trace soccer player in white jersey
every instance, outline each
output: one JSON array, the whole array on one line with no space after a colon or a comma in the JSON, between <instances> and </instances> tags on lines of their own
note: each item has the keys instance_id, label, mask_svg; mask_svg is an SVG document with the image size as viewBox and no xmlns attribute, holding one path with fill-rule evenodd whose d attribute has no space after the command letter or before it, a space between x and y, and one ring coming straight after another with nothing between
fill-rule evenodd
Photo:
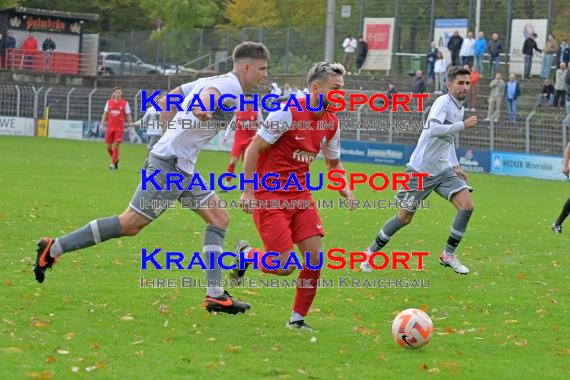
<instances>
[{"instance_id":1,"label":"soccer player in white jersey","mask_svg":"<svg viewBox=\"0 0 570 380\"><path fill-rule=\"evenodd\" d=\"M210 112L210 93L216 106L221 95L230 94L238 98L236 102L226 96L224 105L228 107L234 106L243 92L258 86L267 75L269 52L262 43L244 42L235 48L233 54L233 71L224 75L200 79L194 83L192 90L183 103L183 111L176 113L176 129L169 129L154 147L150 154L148 170L143 172L143 178L152 177L164 190L156 190L154 185L147 186L147 191L142 189L142 179L128 207L121 215L94 220L83 227L60 238L44 238L38 241L37 257L34 269L36 280L41 283L45 277L45 271L53 265L62 253L82 249L113 238L136 235L165 211L164 207L145 208L140 205L152 204L154 200L187 200L193 204L203 204L207 199L217 203L219 199L214 191L204 190L197 186L188 188L192 179L192 174L197 172L195 166L200 149L219 132L210 128L182 128L181 121L185 119L195 122L214 120L228 115L216 107L215 112ZM224 236L229 220L227 210L215 208L196 208L194 210L206 223L203 251L205 255L203 259L204 263L216 262L223 250ZM204 305L208 311L223 312L233 314L244 312L250 308L249 304L235 300L219 285L222 275L220 266L206 271L207 289ZM180 184L181 191L174 183L166 189L166 172L180 174L185 178ZM207 111L197 108L187 109L196 93L199 96ZM153 173L159 169L161 173Z\"/></svg>"},{"instance_id":2,"label":"soccer player in white jersey","mask_svg":"<svg viewBox=\"0 0 570 380\"><path fill-rule=\"evenodd\" d=\"M368 256L386 246L396 232L411 222L417 208L417 203L427 198L432 191L445 198L458 209L444 250L439 259L441 265L452 268L458 274L469 274L469 269L460 262L455 253L456 249L465 233L467 225L474 209L473 202L470 193L473 189L467 183L467 176L458 163L454 143L456 135L464 128L471 128L477 126L477 116L470 116L463 122L465 108L461 105L470 90L470 70L455 65L448 70L448 94L440 97L435 101L429 113L427 123L407 166L408 173L429 173L428 177L423 177L423 190L418 190L418 177L413 177L408 184L409 190L400 190L396 196L402 206L398 214L384 224L367 251ZM360 265L363 272L371 272L373 267L366 261Z\"/></svg>"}]
</instances>

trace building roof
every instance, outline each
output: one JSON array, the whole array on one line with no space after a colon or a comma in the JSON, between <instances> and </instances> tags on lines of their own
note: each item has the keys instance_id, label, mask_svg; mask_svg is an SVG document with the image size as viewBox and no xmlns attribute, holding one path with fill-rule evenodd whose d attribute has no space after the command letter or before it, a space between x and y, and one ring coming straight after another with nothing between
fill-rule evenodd
<instances>
[{"instance_id":1,"label":"building roof","mask_svg":"<svg viewBox=\"0 0 570 380\"><path fill-rule=\"evenodd\" d=\"M51 17L65 18L78 19L92 21L97 20L99 16L98 14L85 13L79 12L69 12L43 9L23 7L14 7L0 10L0 13L10 12L14 12L23 13L31 15Z\"/></svg>"}]
</instances>

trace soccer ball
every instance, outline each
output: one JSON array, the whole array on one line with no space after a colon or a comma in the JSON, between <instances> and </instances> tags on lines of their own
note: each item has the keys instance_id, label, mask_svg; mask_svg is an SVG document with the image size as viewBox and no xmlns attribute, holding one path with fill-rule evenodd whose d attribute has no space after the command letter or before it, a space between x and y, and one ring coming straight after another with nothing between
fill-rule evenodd
<instances>
[{"instance_id":1,"label":"soccer ball","mask_svg":"<svg viewBox=\"0 0 570 380\"><path fill-rule=\"evenodd\" d=\"M392 330L392 335L395 341L401 346L408 349L418 349L426 345L431 339L433 331L433 323L429 316L423 311L418 309L410 308L399 313L393 321Z\"/></svg>"}]
</instances>

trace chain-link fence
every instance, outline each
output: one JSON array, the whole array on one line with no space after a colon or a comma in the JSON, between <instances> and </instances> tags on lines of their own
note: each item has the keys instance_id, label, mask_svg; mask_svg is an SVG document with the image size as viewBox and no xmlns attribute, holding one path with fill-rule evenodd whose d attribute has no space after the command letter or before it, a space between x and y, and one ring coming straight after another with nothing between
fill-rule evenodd
<instances>
[{"instance_id":1,"label":"chain-link fence","mask_svg":"<svg viewBox=\"0 0 570 380\"><path fill-rule=\"evenodd\" d=\"M560 155L568 141L568 130L570 126L570 109L566 111L549 107L524 109L516 115L509 114L504 107L496 119L484 120L487 115L487 110L482 108L475 112L467 111L466 116L473 114L478 116L479 122L476 128L468 129L461 132L456 142L456 148L509 151L553 155ZM3 84L0 87L0 116L16 116L32 118L42 118L49 107L49 119L76 120L94 122L100 121L106 101L111 97L112 88L97 88L50 86L38 86ZM389 112L375 112L366 103L352 112L338 112L342 138L354 140L394 144L415 145L424 126L431 106L427 102L422 112L418 112L416 106L411 106L412 112ZM141 118L142 93L140 89L125 88L123 97L128 101L131 107L133 120ZM374 103L379 109L384 104L379 97ZM373 92L364 92L371 96Z\"/></svg>"},{"instance_id":2,"label":"chain-link fence","mask_svg":"<svg viewBox=\"0 0 570 380\"><path fill-rule=\"evenodd\" d=\"M208 69L216 71L228 70L227 60L236 44L246 40L264 42L272 52L271 73L305 73L311 64L324 58L325 38L325 27L285 28L252 27L235 29L225 27L189 30L173 30L167 27L160 32L146 31L132 31L128 33L101 33L100 52L132 53L146 63L157 68L172 68L181 65L190 71ZM412 68L411 58L420 58L421 65L425 65L425 54L433 38L435 19L468 19L468 30L474 31L476 27L476 0L346 0L337 4L335 35L335 58L338 62L343 57L342 41L348 34L357 35L362 33L363 18L380 18L393 17L395 22L392 72L397 74L409 72ZM511 23L513 19L548 19L548 29L557 35L559 41L570 38L570 8L564 0L481 0L481 10L479 30L486 32L487 38L494 32L499 33L507 52L510 44ZM351 5L350 17L341 17L341 6ZM124 64L123 71L129 73L132 69L132 65ZM502 64L507 62L509 56L504 56ZM539 41L543 41L544 36L539 36Z\"/></svg>"}]
</instances>

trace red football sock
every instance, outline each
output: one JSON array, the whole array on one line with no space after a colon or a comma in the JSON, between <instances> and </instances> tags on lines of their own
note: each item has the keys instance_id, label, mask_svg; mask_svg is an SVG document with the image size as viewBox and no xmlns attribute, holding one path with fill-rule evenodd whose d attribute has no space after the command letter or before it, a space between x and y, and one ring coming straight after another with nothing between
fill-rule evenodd
<instances>
[{"instance_id":1,"label":"red football sock","mask_svg":"<svg viewBox=\"0 0 570 380\"><path fill-rule=\"evenodd\" d=\"M118 145L114 151L113 150L112 159L112 163L115 165L119 158L119 147Z\"/></svg>"},{"instance_id":2,"label":"red football sock","mask_svg":"<svg viewBox=\"0 0 570 380\"><path fill-rule=\"evenodd\" d=\"M234 173L236 164L229 164L226 170L227 173L232 173L232 174ZM225 180L230 181L231 181L231 177L230 177Z\"/></svg>"},{"instance_id":3,"label":"red football sock","mask_svg":"<svg viewBox=\"0 0 570 380\"><path fill-rule=\"evenodd\" d=\"M277 269L269 269L262 266L262 258L263 256L267 251L260 250L256 248L253 248L248 254L248 258L250 258L250 259L254 258L253 254L254 252L258 252L258 262L259 270L260 270L264 273L278 274ZM267 266L272 265L271 260L275 258L274 256L267 256L265 265Z\"/></svg>"},{"instance_id":4,"label":"red football sock","mask_svg":"<svg viewBox=\"0 0 570 380\"><path fill-rule=\"evenodd\" d=\"M305 268L300 272L299 276L300 284L308 286L308 284L313 286L312 288L306 287L297 287L295 299L293 307L293 311L303 316L307 315L315 297L316 296L318 279L320 278L320 270L310 270Z\"/></svg>"}]
</instances>

